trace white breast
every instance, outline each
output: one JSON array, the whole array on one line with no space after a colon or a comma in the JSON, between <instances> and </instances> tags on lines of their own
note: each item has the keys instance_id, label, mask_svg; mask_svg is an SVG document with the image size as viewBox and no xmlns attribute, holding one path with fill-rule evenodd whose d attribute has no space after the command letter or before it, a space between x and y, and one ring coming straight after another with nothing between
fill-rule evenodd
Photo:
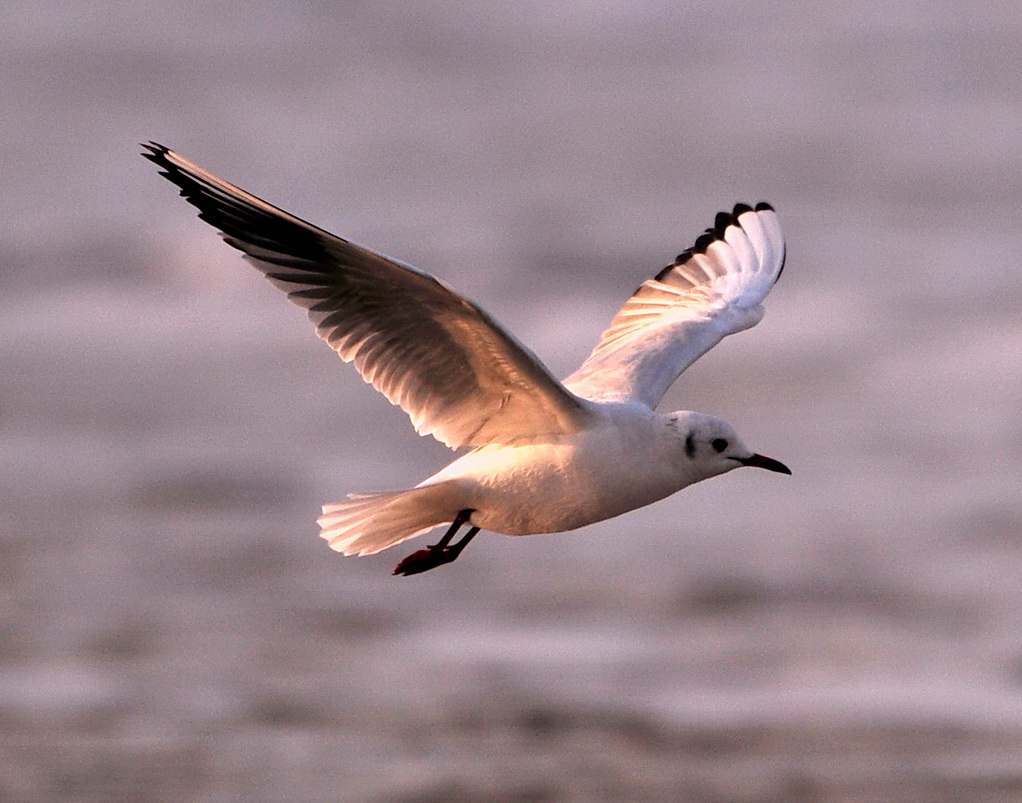
<instances>
[{"instance_id":1,"label":"white breast","mask_svg":"<svg viewBox=\"0 0 1022 803\"><path fill-rule=\"evenodd\" d=\"M472 451L421 484L460 479L466 506L475 510L470 523L494 532L519 535L565 531L600 521L662 499L698 479L691 475L691 463L683 458L677 436L663 416L628 405L608 413L606 426L599 426L546 443L490 446Z\"/></svg>"}]
</instances>

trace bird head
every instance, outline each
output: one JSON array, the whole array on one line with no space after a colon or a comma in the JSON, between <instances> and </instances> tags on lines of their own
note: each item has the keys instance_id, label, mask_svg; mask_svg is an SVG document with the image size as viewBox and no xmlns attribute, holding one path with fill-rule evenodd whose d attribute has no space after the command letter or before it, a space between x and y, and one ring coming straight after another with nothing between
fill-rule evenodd
<instances>
[{"instance_id":1,"label":"bird head","mask_svg":"<svg viewBox=\"0 0 1022 803\"><path fill-rule=\"evenodd\" d=\"M776 472L790 475L791 471L781 462L755 452L744 443L730 424L716 417L688 411L681 411L670 414L669 419L677 434L680 450L684 460L689 462L695 470L705 478L719 475L744 466L761 468Z\"/></svg>"}]
</instances>

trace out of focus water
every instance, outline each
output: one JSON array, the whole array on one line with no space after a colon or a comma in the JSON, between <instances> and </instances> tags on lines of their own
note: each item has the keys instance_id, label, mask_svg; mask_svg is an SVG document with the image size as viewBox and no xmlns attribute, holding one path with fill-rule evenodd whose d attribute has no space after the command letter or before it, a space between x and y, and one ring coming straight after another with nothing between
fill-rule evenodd
<instances>
[{"instance_id":1,"label":"out of focus water","mask_svg":"<svg viewBox=\"0 0 1022 803\"><path fill-rule=\"evenodd\" d=\"M0 798L19 801L446 800L975 801L1022 799L1022 283L1019 211L1022 198L1022 18L1012 2L875 4L725 3L687 10L670 3L441 3L6 4L0 29L3 104L0 250ZM791 465L794 477L739 471L627 516L560 537L479 538L455 565L411 579L388 574L407 547L367 559L339 558L315 536L318 505L353 491L404 487L433 472L449 458L320 344L301 315L212 233L140 156L136 142L160 140L229 179L319 224L434 272L485 306L563 375L579 363L620 302L735 200L773 202L789 237L789 263L759 328L728 341L687 373L663 404L724 415L758 449Z\"/></svg>"}]
</instances>

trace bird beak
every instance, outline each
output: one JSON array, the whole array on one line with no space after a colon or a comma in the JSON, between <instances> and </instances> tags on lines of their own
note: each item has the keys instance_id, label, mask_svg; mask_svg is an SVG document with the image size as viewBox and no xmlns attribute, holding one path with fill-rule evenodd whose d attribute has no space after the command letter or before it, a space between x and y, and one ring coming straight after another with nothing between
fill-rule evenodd
<instances>
[{"instance_id":1,"label":"bird beak","mask_svg":"<svg viewBox=\"0 0 1022 803\"><path fill-rule=\"evenodd\" d=\"M754 454L750 457L746 458L734 458L745 466L761 468L780 473L791 475L792 472L782 463L774 459L758 454Z\"/></svg>"}]
</instances>

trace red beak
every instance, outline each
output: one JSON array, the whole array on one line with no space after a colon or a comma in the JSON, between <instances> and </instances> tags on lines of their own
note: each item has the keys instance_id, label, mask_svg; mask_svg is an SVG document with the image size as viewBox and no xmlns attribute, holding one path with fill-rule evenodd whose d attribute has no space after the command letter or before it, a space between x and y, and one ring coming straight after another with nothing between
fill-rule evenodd
<instances>
[{"instance_id":1,"label":"red beak","mask_svg":"<svg viewBox=\"0 0 1022 803\"><path fill-rule=\"evenodd\" d=\"M771 458L758 454L754 454L750 457L746 458L735 458L745 466L761 468L780 473L791 475L792 472L781 462Z\"/></svg>"}]
</instances>

